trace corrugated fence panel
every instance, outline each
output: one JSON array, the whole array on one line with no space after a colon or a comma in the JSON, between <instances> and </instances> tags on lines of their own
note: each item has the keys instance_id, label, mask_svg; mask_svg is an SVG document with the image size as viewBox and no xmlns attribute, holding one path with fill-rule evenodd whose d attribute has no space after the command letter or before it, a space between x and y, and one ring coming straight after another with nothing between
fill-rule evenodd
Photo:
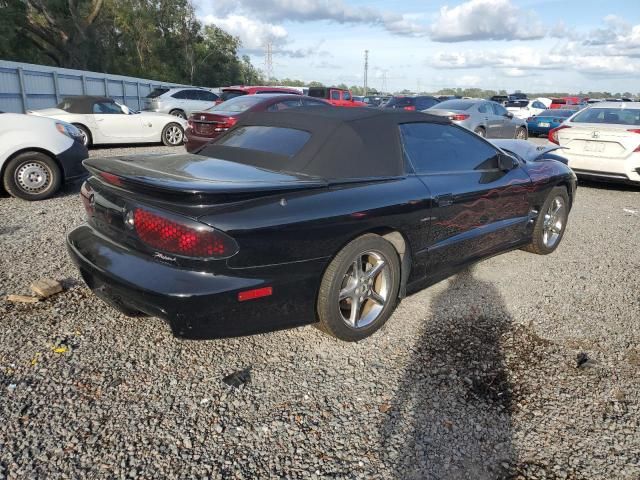
<instances>
[{"instance_id":1,"label":"corrugated fence panel","mask_svg":"<svg viewBox=\"0 0 640 480\"><path fill-rule=\"evenodd\" d=\"M152 80L53 67L0 60L0 111L23 113L26 110L52 107L58 104L61 99L68 96L89 95L107 96L137 111L143 107L143 100L154 88L184 86L184 85L165 83Z\"/></svg>"}]
</instances>

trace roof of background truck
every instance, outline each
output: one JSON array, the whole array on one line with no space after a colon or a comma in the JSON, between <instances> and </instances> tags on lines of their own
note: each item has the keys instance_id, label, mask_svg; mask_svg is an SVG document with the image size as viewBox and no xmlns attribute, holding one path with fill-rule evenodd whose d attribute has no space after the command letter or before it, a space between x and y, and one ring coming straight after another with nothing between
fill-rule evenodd
<instances>
[{"instance_id":1,"label":"roof of background truck","mask_svg":"<svg viewBox=\"0 0 640 480\"><path fill-rule=\"evenodd\" d=\"M233 128L197 153L201 155L248 164L266 169L302 173L307 175L329 179L338 179L399 176L405 173L404 159L397 125L404 123L425 122L443 124L450 124L450 119L423 113L354 107L349 108L300 107L277 112L256 112L247 114ZM298 152L290 157L225 145L226 139L240 129L254 126L286 128L308 132L310 137Z\"/></svg>"}]
</instances>

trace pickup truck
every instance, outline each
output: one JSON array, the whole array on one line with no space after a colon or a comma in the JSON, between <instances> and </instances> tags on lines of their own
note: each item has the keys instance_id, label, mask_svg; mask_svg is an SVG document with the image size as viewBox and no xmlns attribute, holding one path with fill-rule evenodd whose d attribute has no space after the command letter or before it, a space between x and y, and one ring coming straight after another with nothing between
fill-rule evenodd
<instances>
[{"instance_id":1,"label":"pickup truck","mask_svg":"<svg viewBox=\"0 0 640 480\"><path fill-rule=\"evenodd\" d=\"M309 89L308 96L323 99L335 106L346 107L368 107L366 103L354 100L349 90L342 89L334 87L311 87Z\"/></svg>"}]
</instances>

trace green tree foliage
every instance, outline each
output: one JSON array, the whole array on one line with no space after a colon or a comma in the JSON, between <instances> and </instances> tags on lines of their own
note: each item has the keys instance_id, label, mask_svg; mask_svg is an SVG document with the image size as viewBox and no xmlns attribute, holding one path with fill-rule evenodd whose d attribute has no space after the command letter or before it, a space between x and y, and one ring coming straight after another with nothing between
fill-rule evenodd
<instances>
[{"instance_id":1,"label":"green tree foliage","mask_svg":"<svg viewBox=\"0 0 640 480\"><path fill-rule=\"evenodd\" d=\"M0 57L9 60L151 78L171 82L209 86L261 83L263 75L251 63L248 57L239 58L240 41L214 25L203 26L197 19L191 0L0 0Z\"/></svg>"}]
</instances>

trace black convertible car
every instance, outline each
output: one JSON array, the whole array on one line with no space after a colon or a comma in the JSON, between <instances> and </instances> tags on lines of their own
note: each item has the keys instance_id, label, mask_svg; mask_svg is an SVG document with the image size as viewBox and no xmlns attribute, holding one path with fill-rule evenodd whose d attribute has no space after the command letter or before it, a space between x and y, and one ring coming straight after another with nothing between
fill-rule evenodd
<instances>
[{"instance_id":1,"label":"black convertible car","mask_svg":"<svg viewBox=\"0 0 640 480\"><path fill-rule=\"evenodd\" d=\"M497 146L439 116L391 110L304 108L280 112L251 114L197 154L149 155L86 160L84 164L92 175L80 190L89 222L69 233L67 247L88 286L99 296L128 315L148 314L166 319L177 337L208 338L248 334L313 323L340 340L355 341L369 336L386 322L401 298L446 277L475 261L519 247L541 255L553 252L562 238L576 189L576 177L559 156L523 141L503 141Z\"/></svg>"}]
</instances>

